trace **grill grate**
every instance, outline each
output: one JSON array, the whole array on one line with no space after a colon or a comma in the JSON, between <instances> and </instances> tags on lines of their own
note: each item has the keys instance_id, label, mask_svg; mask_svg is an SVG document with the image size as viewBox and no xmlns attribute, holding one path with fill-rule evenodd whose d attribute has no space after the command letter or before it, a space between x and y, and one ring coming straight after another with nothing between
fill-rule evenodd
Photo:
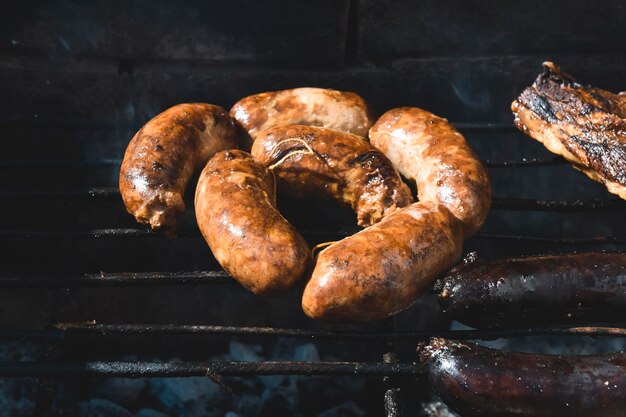
<instances>
[{"instance_id":1,"label":"grill grate","mask_svg":"<svg viewBox=\"0 0 626 417\"><path fill-rule=\"evenodd\" d=\"M52 400L54 391L54 377L78 376L159 377L205 376L219 380L219 376L286 375L354 375L383 377L385 410L388 417L400 416L399 405L400 388L398 378L420 376L423 372L419 364L398 362L395 351L399 342L416 342L433 337L460 339L494 340L499 338L544 335L626 337L626 327L559 327L504 330L395 331L393 319L382 320L382 331L346 332L269 327L160 324L99 324L90 322L68 323L57 320L73 288L111 286L115 287L136 286L231 285L236 284L224 271L155 272L66 274L6 274L0 277L0 289L55 289L58 295L52 324L45 330L0 330L0 340L38 341L52 347L45 362L0 362L0 376L9 377L35 376L41 378L41 398L36 415L44 415ZM213 361L209 362L134 362L100 361L62 362L61 347L64 341L80 335L92 335L102 339L114 336L149 335L219 335L249 337L292 338L354 342L381 342L386 349L381 362L240 362ZM494 198L492 210L511 211L530 211L556 213L597 213L626 210L626 202L613 198L602 200L542 200L515 198ZM164 238L161 234L141 227L79 230L0 230L0 239L95 239ZM120 200L118 188L97 187L84 191L0 191L0 200L16 203L27 203L33 201L86 201L95 202ZM579 245L626 245L626 237L604 236L580 237L559 237L488 233L479 233L470 240L493 242L515 241L525 244L543 243L556 246ZM113 170L121 161L114 159L75 162L49 161L43 163L25 162L0 162L0 168L39 166L53 168L85 169L109 167ZM526 168L563 165L568 163L560 157L496 161L486 160L484 164L493 169ZM516 129L510 124L456 124L462 131L474 133L512 132ZM303 230L302 234L308 238L334 240L350 235L355 231ZM180 230L180 237L200 237L198 229ZM56 121L39 120L36 124L56 126ZM32 126L32 120L10 122Z\"/></svg>"}]
</instances>

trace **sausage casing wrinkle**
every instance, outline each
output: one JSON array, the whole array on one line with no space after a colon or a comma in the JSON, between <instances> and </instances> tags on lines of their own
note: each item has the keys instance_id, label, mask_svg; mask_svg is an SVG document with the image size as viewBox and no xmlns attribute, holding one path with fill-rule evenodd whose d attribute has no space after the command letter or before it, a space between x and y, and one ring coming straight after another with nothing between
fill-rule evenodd
<instances>
[{"instance_id":1,"label":"sausage casing wrinkle","mask_svg":"<svg viewBox=\"0 0 626 417\"><path fill-rule=\"evenodd\" d=\"M385 156L361 137L340 131L318 127L297 125L287 125L268 129L259 135L252 148L252 154L272 169L277 176L280 189L293 196L302 197L316 196L337 199L350 205L357 212L358 225L367 226L377 223L385 216L399 208L410 204L413 200L410 190L391 163Z\"/></svg>"}]
</instances>

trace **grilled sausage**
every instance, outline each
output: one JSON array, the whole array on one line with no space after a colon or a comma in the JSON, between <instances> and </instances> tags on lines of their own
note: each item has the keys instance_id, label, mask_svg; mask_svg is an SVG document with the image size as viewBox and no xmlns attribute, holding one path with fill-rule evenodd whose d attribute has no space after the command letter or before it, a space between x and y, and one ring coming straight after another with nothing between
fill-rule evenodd
<instances>
[{"instance_id":1,"label":"grilled sausage","mask_svg":"<svg viewBox=\"0 0 626 417\"><path fill-rule=\"evenodd\" d=\"M252 148L252 154L272 169L277 176L280 188L290 195L297 196L314 196L338 199L350 205L357 213L359 225L366 226L376 223L382 218L396 209L410 204L413 200L409 189L402 181L397 171L386 157L361 137L347 133L319 127L296 125L287 125L269 129L259 134Z\"/></svg>"},{"instance_id":2,"label":"grilled sausage","mask_svg":"<svg viewBox=\"0 0 626 417\"><path fill-rule=\"evenodd\" d=\"M307 244L300 234L281 216L276 207L273 175L266 167L257 161L248 153L238 150L230 150L217 153L207 164L201 174L196 191L195 200L196 217L201 232L211 249L215 257L225 270L245 287L258 294L272 295L288 289L306 273L310 260L310 252Z\"/></svg>"},{"instance_id":3,"label":"grilled sausage","mask_svg":"<svg viewBox=\"0 0 626 417\"><path fill-rule=\"evenodd\" d=\"M453 319L478 328L529 325L567 324L573 322L623 322L626 315L626 253L616 253L591 252L578 254L554 255L489 261L477 260L472 256L442 280L443 285L439 295L439 301L444 311L450 314Z\"/></svg>"},{"instance_id":4,"label":"grilled sausage","mask_svg":"<svg viewBox=\"0 0 626 417\"><path fill-rule=\"evenodd\" d=\"M392 213L376 224L329 246L320 252L310 280L305 287L302 302L303 311L312 318L343 321L366 321L386 317L408 307L431 286L434 280L460 257L462 249L462 232L460 224L446 208L433 202L418 202Z\"/></svg>"},{"instance_id":5,"label":"grilled sausage","mask_svg":"<svg viewBox=\"0 0 626 417\"><path fill-rule=\"evenodd\" d=\"M419 200L438 202L446 207L462 222L466 238L473 235L484 223L491 205L491 186L486 170L471 149L463 137L448 121L422 109L405 107L390 110L379 118L369 132L371 143L387 156L402 175L416 182Z\"/></svg>"},{"instance_id":6,"label":"grilled sausage","mask_svg":"<svg viewBox=\"0 0 626 417\"><path fill-rule=\"evenodd\" d=\"M366 137L369 128L374 121L373 113L366 102L358 94L329 89L313 88L296 88L287 90L261 93L244 98L237 102L230 111L231 115L241 123L253 141L261 131L280 125L295 124L318 126L334 129Z\"/></svg>"},{"instance_id":7,"label":"grilled sausage","mask_svg":"<svg viewBox=\"0 0 626 417\"><path fill-rule=\"evenodd\" d=\"M449 407L463 416L497 417L523 416L527 417L556 416L613 417L626 416L626 356L625 352L587 356L560 356L498 351L473 344L433 338L428 345L418 347L421 359L427 368L429 380L435 391Z\"/></svg>"},{"instance_id":8,"label":"grilled sausage","mask_svg":"<svg viewBox=\"0 0 626 417\"><path fill-rule=\"evenodd\" d=\"M127 149L121 166L119 184L121 195L129 213L135 216L138 222L149 224L154 229L164 229L167 235L172 236L177 225L176 215L184 211L185 205L183 199L185 188L194 171L204 166L210 157L218 151L235 147L237 133L233 119L221 107L209 104L195 103L177 105L159 114L143 126L132 139Z\"/></svg>"}]
</instances>

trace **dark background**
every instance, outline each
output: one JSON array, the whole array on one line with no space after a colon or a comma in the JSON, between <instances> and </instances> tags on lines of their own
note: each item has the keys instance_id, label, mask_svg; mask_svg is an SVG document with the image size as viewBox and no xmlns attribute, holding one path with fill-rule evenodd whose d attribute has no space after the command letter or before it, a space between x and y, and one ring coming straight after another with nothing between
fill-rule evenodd
<instances>
[{"instance_id":1,"label":"dark background","mask_svg":"<svg viewBox=\"0 0 626 417\"><path fill-rule=\"evenodd\" d=\"M197 233L190 202L182 227L188 232L174 241L155 236L109 237L101 229L140 228L126 212L119 197L106 198L90 197L89 190L99 187L116 187L121 157L134 132L157 113L179 102L200 101L229 107L243 96L264 91L303 86L327 87L358 92L381 113L396 106L420 106L447 118L463 131L482 159L493 162L552 157L542 146L513 129L510 102L535 79L544 60L551 59L582 82L616 92L626 89L626 4L622 0L590 1L541 0L519 1L350 0L194 1L27 1L4 5L0 18L0 199L0 274L8 276L79 276L83 273L143 271L185 271L218 269L207 246ZM284 298L261 299L234 285L129 288L74 288L60 312L55 312L57 291L12 290L0 292L0 322L4 328L41 328L56 320L96 320L101 323L180 323L328 327L307 320L300 311L298 288ZM615 209L598 212L560 213L493 209L483 233L543 237L626 238L623 205ZM604 188L568 166L561 164L537 167L490 167L495 197L555 200L615 199ZM137 351L173 353L200 357L223 350L226 338L177 338L167 341L142 339L131 345L120 340L89 348L89 353L113 355ZM285 215L301 228L324 230L352 229L352 213L331 203L282 200ZM615 249L620 245L568 245L522 240L474 238L465 247L489 257L602 248ZM432 327L445 323L432 301L425 300L395 319L400 328ZM382 347L353 350L334 344L324 351L349 360L380 358ZM84 355L83 344L69 345L68 351Z\"/></svg>"}]
</instances>

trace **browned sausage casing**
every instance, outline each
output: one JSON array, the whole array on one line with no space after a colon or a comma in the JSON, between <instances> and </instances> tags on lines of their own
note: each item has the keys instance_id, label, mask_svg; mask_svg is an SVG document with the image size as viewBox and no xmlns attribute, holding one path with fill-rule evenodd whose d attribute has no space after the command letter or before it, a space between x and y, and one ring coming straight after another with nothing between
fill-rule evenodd
<instances>
[{"instance_id":1,"label":"browned sausage casing","mask_svg":"<svg viewBox=\"0 0 626 417\"><path fill-rule=\"evenodd\" d=\"M217 153L207 164L201 174L196 191L195 206L197 221L202 234L210 247L215 257L225 270L245 287L258 294L267 295L276 294L289 288L306 273L310 260L310 252L307 244L300 234L284 219L276 208L273 177L266 167L257 161L248 153L238 150L230 150Z\"/></svg>"},{"instance_id":2,"label":"browned sausage casing","mask_svg":"<svg viewBox=\"0 0 626 417\"><path fill-rule=\"evenodd\" d=\"M302 306L305 313L314 318L342 321L365 321L384 318L408 307L431 286L437 276L454 264L462 253L462 232L460 224L446 208L433 202L418 202L391 214L378 223L332 245L320 252L311 278L304 290Z\"/></svg>"},{"instance_id":3,"label":"browned sausage casing","mask_svg":"<svg viewBox=\"0 0 626 417\"><path fill-rule=\"evenodd\" d=\"M383 152L392 162L402 175L416 182L420 201L431 201L438 202L446 207L462 222L466 238L473 235L483 224L488 214L491 203L491 186L486 170L469 146L463 136L445 119L418 108L403 107L390 110L380 117L369 132L371 143Z\"/></svg>"},{"instance_id":4,"label":"browned sausage casing","mask_svg":"<svg viewBox=\"0 0 626 417\"><path fill-rule=\"evenodd\" d=\"M184 211L185 205L183 199L185 188L194 171L202 167L212 155L221 150L235 147L237 134L234 121L222 107L201 103L189 103L177 105L159 114L143 126L132 139L127 149L121 166L119 183L121 195L129 213L135 216L138 222L150 224L153 229L163 228L167 234L171 236L177 224L176 216Z\"/></svg>"},{"instance_id":5,"label":"browned sausage casing","mask_svg":"<svg viewBox=\"0 0 626 417\"><path fill-rule=\"evenodd\" d=\"M430 382L436 392L449 407L463 416L472 417L553 417L557 416L580 417L626 417L626 354L622 352L596 355L552 355L506 352L479 346L475 344L436 338L418 348L422 361L426 365Z\"/></svg>"},{"instance_id":6,"label":"browned sausage casing","mask_svg":"<svg viewBox=\"0 0 626 417\"><path fill-rule=\"evenodd\" d=\"M233 117L238 120L249 134L253 141L261 131L280 125L297 124L325 127L350 133L365 137L369 128L374 122L374 116L366 102L357 94L350 92L344 92L331 89L311 88L305 87L257 94L242 99L233 106L230 112Z\"/></svg>"},{"instance_id":7,"label":"browned sausage casing","mask_svg":"<svg viewBox=\"0 0 626 417\"><path fill-rule=\"evenodd\" d=\"M300 197L313 196L334 198L349 204L356 211L359 225L366 226L376 223L382 218L396 209L410 204L413 200L409 189L402 181L397 171L385 156L361 137L330 129L309 126L287 125L266 130L259 135L252 148L253 155L272 169L278 178L280 188L291 195Z\"/></svg>"}]
</instances>

